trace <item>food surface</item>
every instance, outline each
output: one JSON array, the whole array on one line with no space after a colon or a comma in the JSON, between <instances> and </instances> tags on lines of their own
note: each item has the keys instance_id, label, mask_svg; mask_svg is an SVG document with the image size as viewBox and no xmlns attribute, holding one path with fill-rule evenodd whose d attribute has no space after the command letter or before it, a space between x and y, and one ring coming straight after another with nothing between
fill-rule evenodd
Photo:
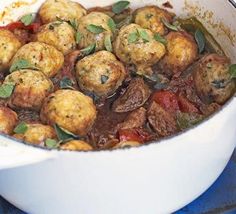
<instances>
[{"instance_id":1,"label":"food surface","mask_svg":"<svg viewBox=\"0 0 236 214\"><path fill-rule=\"evenodd\" d=\"M110 6L104 7L84 8L81 4L68 0L46 0L37 14L26 14L17 21L4 26L0 26L0 132L12 136L21 141L50 149L59 149L67 151L86 151L136 147L174 135L200 123L218 110L236 93L236 67L224 53L222 49L200 22L195 18L181 19L165 8L154 5L147 5L132 11L131 3L127 1L117 2Z\"/></svg>"}]
</instances>

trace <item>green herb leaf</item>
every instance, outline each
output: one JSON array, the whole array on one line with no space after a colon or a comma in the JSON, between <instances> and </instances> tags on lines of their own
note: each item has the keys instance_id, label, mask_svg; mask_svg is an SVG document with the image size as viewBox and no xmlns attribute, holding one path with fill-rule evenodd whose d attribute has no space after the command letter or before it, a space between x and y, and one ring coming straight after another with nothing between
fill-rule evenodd
<instances>
[{"instance_id":1,"label":"green herb leaf","mask_svg":"<svg viewBox=\"0 0 236 214\"><path fill-rule=\"evenodd\" d=\"M18 60L12 64L12 67L11 65L9 72L10 70L10 74L11 73L17 70L23 69L27 69L40 70L31 64L30 63L30 62L24 59L20 59Z\"/></svg>"},{"instance_id":2,"label":"green herb leaf","mask_svg":"<svg viewBox=\"0 0 236 214\"><path fill-rule=\"evenodd\" d=\"M148 34L145 30L141 29L138 29L138 31L140 38L142 38L144 42L149 42L150 40L150 38Z\"/></svg>"},{"instance_id":3,"label":"green herb leaf","mask_svg":"<svg viewBox=\"0 0 236 214\"><path fill-rule=\"evenodd\" d=\"M161 20L162 22L165 26L166 27L171 30L174 31L179 31L179 30L178 26L170 24L165 18L162 18Z\"/></svg>"},{"instance_id":4,"label":"green herb leaf","mask_svg":"<svg viewBox=\"0 0 236 214\"><path fill-rule=\"evenodd\" d=\"M129 44L134 43L138 40L139 36L137 32L132 32L134 33L130 33L128 36L128 42Z\"/></svg>"},{"instance_id":5,"label":"green herb leaf","mask_svg":"<svg viewBox=\"0 0 236 214\"><path fill-rule=\"evenodd\" d=\"M236 78L236 64L232 64L231 66L230 64L229 70L231 77L232 78Z\"/></svg>"},{"instance_id":6,"label":"green herb leaf","mask_svg":"<svg viewBox=\"0 0 236 214\"><path fill-rule=\"evenodd\" d=\"M113 13L118 14L124 11L130 4L130 2L128 1L119 1L113 5L112 8L112 12L115 12Z\"/></svg>"},{"instance_id":7,"label":"green herb leaf","mask_svg":"<svg viewBox=\"0 0 236 214\"><path fill-rule=\"evenodd\" d=\"M109 77L105 75L101 75L101 83L104 84L108 81Z\"/></svg>"},{"instance_id":8,"label":"green herb leaf","mask_svg":"<svg viewBox=\"0 0 236 214\"><path fill-rule=\"evenodd\" d=\"M111 39L110 35L108 35L105 37L104 44L107 51L112 52L113 50L112 46Z\"/></svg>"},{"instance_id":9,"label":"green herb leaf","mask_svg":"<svg viewBox=\"0 0 236 214\"><path fill-rule=\"evenodd\" d=\"M0 98L6 98L10 97L14 89L15 85L16 84L2 84L0 87Z\"/></svg>"},{"instance_id":10,"label":"green herb leaf","mask_svg":"<svg viewBox=\"0 0 236 214\"><path fill-rule=\"evenodd\" d=\"M72 19L74 20L70 20L69 19L68 24L72 26L70 27L74 27L73 28L76 32L78 28L78 23L76 19Z\"/></svg>"},{"instance_id":11,"label":"green herb leaf","mask_svg":"<svg viewBox=\"0 0 236 214\"><path fill-rule=\"evenodd\" d=\"M14 133L19 134L24 134L28 129L28 127L26 123L24 122L22 122L16 126L14 130Z\"/></svg>"},{"instance_id":12,"label":"green herb leaf","mask_svg":"<svg viewBox=\"0 0 236 214\"><path fill-rule=\"evenodd\" d=\"M84 56L94 53L96 48L96 44L92 44L87 47L79 51L81 51L81 52Z\"/></svg>"},{"instance_id":13,"label":"green herb leaf","mask_svg":"<svg viewBox=\"0 0 236 214\"><path fill-rule=\"evenodd\" d=\"M158 33L155 33L154 35L154 39L159 42L163 44L163 45L167 45L167 40Z\"/></svg>"},{"instance_id":14,"label":"green herb leaf","mask_svg":"<svg viewBox=\"0 0 236 214\"><path fill-rule=\"evenodd\" d=\"M197 29L195 33L195 39L197 43L199 51L199 53L202 53L204 51L205 47L206 40L204 35L202 31L199 29Z\"/></svg>"},{"instance_id":15,"label":"green herb leaf","mask_svg":"<svg viewBox=\"0 0 236 214\"><path fill-rule=\"evenodd\" d=\"M54 128L55 130L58 138L59 140L64 142L65 141L71 140L74 139L79 139L77 138L79 137L74 134L63 128L56 124L55 123Z\"/></svg>"},{"instance_id":16,"label":"green herb leaf","mask_svg":"<svg viewBox=\"0 0 236 214\"><path fill-rule=\"evenodd\" d=\"M91 24L87 26L87 30L95 34L99 34L107 30L105 29L101 26L93 25L95 24Z\"/></svg>"},{"instance_id":17,"label":"green herb leaf","mask_svg":"<svg viewBox=\"0 0 236 214\"><path fill-rule=\"evenodd\" d=\"M45 146L48 148L52 149L53 148L57 148L59 144L56 140L52 139L49 139L49 138L45 140Z\"/></svg>"},{"instance_id":18,"label":"green herb leaf","mask_svg":"<svg viewBox=\"0 0 236 214\"><path fill-rule=\"evenodd\" d=\"M180 112L178 113L177 114L177 123L180 129L183 130L191 127L199 123L204 119L203 116L195 113L184 113Z\"/></svg>"},{"instance_id":19,"label":"green herb leaf","mask_svg":"<svg viewBox=\"0 0 236 214\"><path fill-rule=\"evenodd\" d=\"M33 14L26 14L28 15L24 15L20 20L25 26L27 26L31 24L32 24L32 23L34 20Z\"/></svg>"},{"instance_id":20,"label":"green herb leaf","mask_svg":"<svg viewBox=\"0 0 236 214\"><path fill-rule=\"evenodd\" d=\"M76 44L80 44L79 43L81 40L83 35L78 31L77 31L75 36L76 40Z\"/></svg>"},{"instance_id":21,"label":"green herb leaf","mask_svg":"<svg viewBox=\"0 0 236 214\"><path fill-rule=\"evenodd\" d=\"M73 83L70 78L66 77L62 77L64 78L60 81L60 88L63 89L75 89L73 87Z\"/></svg>"},{"instance_id":22,"label":"green herb leaf","mask_svg":"<svg viewBox=\"0 0 236 214\"><path fill-rule=\"evenodd\" d=\"M111 17L108 21L108 23L107 23L111 31L114 32L116 29L116 24L112 18Z\"/></svg>"}]
</instances>

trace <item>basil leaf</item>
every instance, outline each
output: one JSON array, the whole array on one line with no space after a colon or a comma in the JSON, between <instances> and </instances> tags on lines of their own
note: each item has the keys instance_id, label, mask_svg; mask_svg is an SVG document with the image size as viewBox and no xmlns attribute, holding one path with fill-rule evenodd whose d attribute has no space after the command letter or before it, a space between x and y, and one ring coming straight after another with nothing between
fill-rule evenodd
<instances>
[{"instance_id":1,"label":"basil leaf","mask_svg":"<svg viewBox=\"0 0 236 214\"><path fill-rule=\"evenodd\" d=\"M105 37L104 44L107 51L112 52L113 51L112 42L111 44L111 39L110 35L108 35Z\"/></svg>"},{"instance_id":2,"label":"basil leaf","mask_svg":"<svg viewBox=\"0 0 236 214\"><path fill-rule=\"evenodd\" d=\"M6 98L10 97L14 89L15 85L16 84L2 84L0 87L0 98Z\"/></svg>"},{"instance_id":3,"label":"basil leaf","mask_svg":"<svg viewBox=\"0 0 236 214\"><path fill-rule=\"evenodd\" d=\"M54 124L54 128L56 132L57 136L59 140L64 142L65 141L73 139L79 139L77 138L79 137L74 134L63 128L56 124Z\"/></svg>"},{"instance_id":4,"label":"basil leaf","mask_svg":"<svg viewBox=\"0 0 236 214\"><path fill-rule=\"evenodd\" d=\"M124 11L130 4L130 2L128 1L119 1L113 5L112 8L112 12L115 12L113 13L118 14Z\"/></svg>"},{"instance_id":5,"label":"basil leaf","mask_svg":"<svg viewBox=\"0 0 236 214\"><path fill-rule=\"evenodd\" d=\"M108 21L108 23L107 23L111 31L114 32L116 29L116 24L112 18L111 17Z\"/></svg>"},{"instance_id":6,"label":"basil leaf","mask_svg":"<svg viewBox=\"0 0 236 214\"><path fill-rule=\"evenodd\" d=\"M236 78L236 64L232 64L231 66L230 64L229 70L231 77L232 78Z\"/></svg>"},{"instance_id":7,"label":"basil leaf","mask_svg":"<svg viewBox=\"0 0 236 214\"><path fill-rule=\"evenodd\" d=\"M92 44L85 48L81 50L80 50L82 54L86 56L87 55L94 53L96 48L96 44L94 44L96 43Z\"/></svg>"},{"instance_id":8,"label":"basil leaf","mask_svg":"<svg viewBox=\"0 0 236 214\"><path fill-rule=\"evenodd\" d=\"M14 133L19 134L24 134L28 129L28 127L26 123L24 122L22 122L16 126L14 130Z\"/></svg>"},{"instance_id":9,"label":"basil leaf","mask_svg":"<svg viewBox=\"0 0 236 214\"><path fill-rule=\"evenodd\" d=\"M199 29L197 29L195 33L195 39L197 43L198 47L199 53L202 53L204 51L205 47L206 40L204 35L202 31Z\"/></svg>"},{"instance_id":10,"label":"basil leaf","mask_svg":"<svg viewBox=\"0 0 236 214\"><path fill-rule=\"evenodd\" d=\"M163 44L163 45L167 45L167 40L158 33L155 33L154 35L154 39L159 42Z\"/></svg>"},{"instance_id":11,"label":"basil leaf","mask_svg":"<svg viewBox=\"0 0 236 214\"><path fill-rule=\"evenodd\" d=\"M148 33L146 31L142 29L138 29L138 31L140 38L142 38L144 42L149 42L150 40Z\"/></svg>"},{"instance_id":12,"label":"basil leaf","mask_svg":"<svg viewBox=\"0 0 236 214\"><path fill-rule=\"evenodd\" d=\"M137 32L132 32L134 33L130 33L128 36L128 42L129 44L134 43L138 40L139 36Z\"/></svg>"},{"instance_id":13,"label":"basil leaf","mask_svg":"<svg viewBox=\"0 0 236 214\"><path fill-rule=\"evenodd\" d=\"M83 35L78 31L77 31L75 36L76 40L76 44L80 44L79 43L81 40Z\"/></svg>"},{"instance_id":14,"label":"basil leaf","mask_svg":"<svg viewBox=\"0 0 236 214\"><path fill-rule=\"evenodd\" d=\"M32 24L32 23L34 20L33 14L26 14L28 15L24 15L20 20L25 26L27 26L31 24Z\"/></svg>"},{"instance_id":15,"label":"basil leaf","mask_svg":"<svg viewBox=\"0 0 236 214\"><path fill-rule=\"evenodd\" d=\"M91 24L87 26L87 30L95 34L99 34L107 30L105 29L101 26L93 25L95 24Z\"/></svg>"},{"instance_id":16,"label":"basil leaf","mask_svg":"<svg viewBox=\"0 0 236 214\"><path fill-rule=\"evenodd\" d=\"M101 83L104 84L108 81L109 77L105 75L101 75Z\"/></svg>"},{"instance_id":17,"label":"basil leaf","mask_svg":"<svg viewBox=\"0 0 236 214\"><path fill-rule=\"evenodd\" d=\"M73 87L73 83L70 78L66 77L62 77L64 78L60 81L60 88L63 89L75 89Z\"/></svg>"},{"instance_id":18,"label":"basil leaf","mask_svg":"<svg viewBox=\"0 0 236 214\"><path fill-rule=\"evenodd\" d=\"M22 69L27 69L40 70L31 64L30 63L30 62L24 59L20 59L18 60L12 64L9 71L10 71L10 73L14 72L14 71Z\"/></svg>"},{"instance_id":19,"label":"basil leaf","mask_svg":"<svg viewBox=\"0 0 236 214\"><path fill-rule=\"evenodd\" d=\"M162 18L161 20L162 22L165 26L166 27L171 30L174 31L179 31L179 30L178 26L170 24L165 18Z\"/></svg>"},{"instance_id":20,"label":"basil leaf","mask_svg":"<svg viewBox=\"0 0 236 214\"><path fill-rule=\"evenodd\" d=\"M45 140L45 146L48 148L52 149L53 148L57 148L59 144L56 140L52 139L49 139L49 138Z\"/></svg>"}]
</instances>

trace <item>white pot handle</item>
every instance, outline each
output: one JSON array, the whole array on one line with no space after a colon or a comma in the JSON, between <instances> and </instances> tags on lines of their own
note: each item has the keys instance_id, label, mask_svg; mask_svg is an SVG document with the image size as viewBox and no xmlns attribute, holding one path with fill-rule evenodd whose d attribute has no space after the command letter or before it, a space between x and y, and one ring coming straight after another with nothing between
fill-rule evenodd
<instances>
[{"instance_id":1,"label":"white pot handle","mask_svg":"<svg viewBox=\"0 0 236 214\"><path fill-rule=\"evenodd\" d=\"M49 151L38 148L31 146L15 141L8 137L0 136L0 170L5 169L22 166L32 164L46 160L51 159L56 157L56 152L54 151Z\"/></svg>"}]
</instances>

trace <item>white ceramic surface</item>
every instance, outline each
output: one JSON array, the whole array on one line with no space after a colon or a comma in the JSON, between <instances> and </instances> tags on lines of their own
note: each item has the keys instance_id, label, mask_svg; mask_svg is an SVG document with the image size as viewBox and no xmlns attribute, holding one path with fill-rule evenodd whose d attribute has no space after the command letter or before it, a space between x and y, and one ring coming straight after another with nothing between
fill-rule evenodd
<instances>
[{"instance_id":1,"label":"white ceramic surface","mask_svg":"<svg viewBox=\"0 0 236 214\"><path fill-rule=\"evenodd\" d=\"M141 147L123 150L95 152L82 152L48 151L21 144L0 135L0 184L0 194L18 207L30 213L43 214L58 214L62 213L79 214L132 214L149 214L170 213L182 207L192 201L207 189L218 177L226 165L233 151L236 141L236 99L234 98L221 112L199 126L174 138L166 139L160 143L156 143ZM188 4L198 6L195 8L201 8L201 13L197 13L199 17L208 27L225 49L227 54L235 62L236 56L235 41L230 40L224 33L227 27L236 33L235 10L227 1L217 0L206 1L202 0L195 1L189 0ZM36 11L43 0L34 1L33 5L16 8L3 19L5 23L30 11ZM177 14L185 16L191 11L186 9L186 1L182 0L171 1ZM212 11L214 15L210 22L218 23L223 22L224 26L217 29L212 29L209 24L209 19L201 17L207 9ZM103 0L96 3L91 0L79 0L84 6L89 7L96 5L107 5L115 1ZM152 3L160 5L166 1L150 0L145 1L137 0L132 2L131 6L136 7ZM0 12L6 7L10 8L15 0L1 1Z\"/></svg>"}]
</instances>

